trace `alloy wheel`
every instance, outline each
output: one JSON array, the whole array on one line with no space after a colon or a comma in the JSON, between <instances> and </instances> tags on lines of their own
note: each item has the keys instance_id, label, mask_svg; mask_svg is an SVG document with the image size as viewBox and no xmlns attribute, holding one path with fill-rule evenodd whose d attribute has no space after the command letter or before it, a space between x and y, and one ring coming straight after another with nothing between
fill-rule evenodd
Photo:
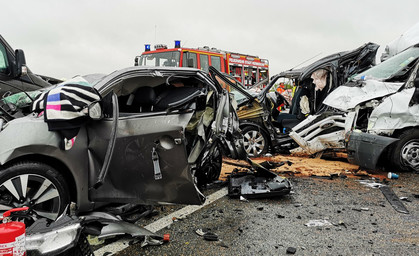
<instances>
[{"instance_id":1,"label":"alloy wheel","mask_svg":"<svg viewBox=\"0 0 419 256\"><path fill-rule=\"evenodd\" d=\"M254 130L250 130L244 133L244 146L246 151L249 156L259 156L264 150L266 146L266 141L263 135L260 131Z\"/></svg>"},{"instance_id":2,"label":"alloy wheel","mask_svg":"<svg viewBox=\"0 0 419 256\"><path fill-rule=\"evenodd\" d=\"M57 218L60 212L62 200L61 199L60 194L56 186L47 178L41 175L33 174L22 174L13 177L0 184L0 212L6 211L14 208L27 206L29 208L28 212L32 220L34 220L43 217L53 220Z\"/></svg>"}]
</instances>

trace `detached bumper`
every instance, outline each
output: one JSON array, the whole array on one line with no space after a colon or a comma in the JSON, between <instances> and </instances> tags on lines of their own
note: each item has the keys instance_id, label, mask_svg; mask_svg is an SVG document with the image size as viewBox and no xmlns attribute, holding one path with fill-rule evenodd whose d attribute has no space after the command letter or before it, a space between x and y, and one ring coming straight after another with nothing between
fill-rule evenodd
<instances>
[{"instance_id":1,"label":"detached bumper","mask_svg":"<svg viewBox=\"0 0 419 256\"><path fill-rule=\"evenodd\" d=\"M376 135L360 132L349 132L349 140L347 145L348 159L350 163L358 165L362 168L371 169L375 169L378 161L383 153L390 145L399 140L394 138Z\"/></svg>"}]
</instances>

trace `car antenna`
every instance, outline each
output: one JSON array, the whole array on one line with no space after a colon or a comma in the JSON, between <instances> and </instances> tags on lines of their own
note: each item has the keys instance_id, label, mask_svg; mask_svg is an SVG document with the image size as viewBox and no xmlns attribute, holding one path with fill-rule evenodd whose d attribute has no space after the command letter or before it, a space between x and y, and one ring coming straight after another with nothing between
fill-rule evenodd
<instances>
[{"instance_id":1,"label":"car antenna","mask_svg":"<svg viewBox=\"0 0 419 256\"><path fill-rule=\"evenodd\" d=\"M322 52L320 52L320 53L304 61L292 68L289 70L292 70L301 65L314 58L322 54Z\"/></svg>"}]
</instances>

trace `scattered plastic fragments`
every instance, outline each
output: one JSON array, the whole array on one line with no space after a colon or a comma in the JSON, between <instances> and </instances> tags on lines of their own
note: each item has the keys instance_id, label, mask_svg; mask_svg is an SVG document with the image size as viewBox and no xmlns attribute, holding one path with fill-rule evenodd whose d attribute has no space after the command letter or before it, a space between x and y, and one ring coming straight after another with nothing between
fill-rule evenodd
<instances>
[{"instance_id":1,"label":"scattered plastic fragments","mask_svg":"<svg viewBox=\"0 0 419 256\"><path fill-rule=\"evenodd\" d=\"M305 226L310 227L328 226L332 225L333 224L326 220L311 220L305 224Z\"/></svg>"},{"instance_id":2,"label":"scattered plastic fragments","mask_svg":"<svg viewBox=\"0 0 419 256\"><path fill-rule=\"evenodd\" d=\"M296 248L292 247L288 247L286 253L289 254L295 254L296 252Z\"/></svg>"},{"instance_id":3,"label":"scattered plastic fragments","mask_svg":"<svg viewBox=\"0 0 419 256\"><path fill-rule=\"evenodd\" d=\"M163 244L163 240L161 240L155 239L149 236L145 236L144 239L145 240L141 243L141 247L144 247L148 245L156 246L157 245L161 245Z\"/></svg>"},{"instance_id":4,"label":"scattered plastic fragments","mask_svg":"<svg viewBox=\"0 0 419 256\"><path fill-rule=\"evenodd\" d=\"M399 199L403 201L409 202L413 202L407 197L400 197Z\"/></svg>"},{"instance_id":5,"label":"scattered plastic fragments","mask_svg":"<svg viewBox=\"0 0 419 256\"><path fill-rule=\"evenodd\" d=\"M368 187L375 188L379 188L385 186L384 184L375 182L374 180L360 180L359 182L363 185Z\"/></svg>"},{"instance_id":6,"label":"scattered plastic fragments","mask_svg":"<svg viewBox=\"0 0 419 256\"><path fill-rule=\"evenodd\" d=\"M215 235L217 234L210 232L208 232L204 234L203 237L205 240L210 241L218 241L218 235Z\"/></svg>"},{"instance_id":7,"label":"scattered plastic fragments","mask_svg":"<svg viewBox=\"0 0 419 256\"><path fill-rule=\"evenodd\" d=\"M221 240L220 239L217 243L217 245L218 245L225 248L229 248L230 247Z\"/></svg>"},{"instance_id":8,"label":"scattered plastic fragments","mask_svg":"<svg viewBox=\"0 0 419 256\"><path fill-rule=\"evenodd\" d=\"M212 232L211 233L209 229L197 229L195 232L197 235L202 236L205 240L210 241L219 241L218 236L218 235Z\"/></svg>"},{"instance_id":9,"label":"scattered plastic fragments","mask_svg":"<svg viewBox=\"0 0 419 256\"><path fill-rule=\"evenodd\" d=\"M163 237L163 241L165 242L169 242L170 240L170 234L164 234Z\"/></svg>"},{"instance_id":10,"label":"scattered plastic fragments","mask_svg":"<svg viewBox=\"0 0 419 256\"><path fill-rule=\"evenodd\" d=\"M380 189L383 194L396 211L401 213L408 214L409 214L409 212L406 208L402 202L399 198L390 187L386 186L384 186L380 187Z\"/></svg>"},{"instance_id":11,"label":"scattered plastic fragments","mask_svg":"<svg viewBox=\"0 0 419 256\"><path fill-rule=\"evenodd\" d=\"M240 201L247 202L249 202L245 197L241 196L240 197Z\"/></svg>"}]
</instances>

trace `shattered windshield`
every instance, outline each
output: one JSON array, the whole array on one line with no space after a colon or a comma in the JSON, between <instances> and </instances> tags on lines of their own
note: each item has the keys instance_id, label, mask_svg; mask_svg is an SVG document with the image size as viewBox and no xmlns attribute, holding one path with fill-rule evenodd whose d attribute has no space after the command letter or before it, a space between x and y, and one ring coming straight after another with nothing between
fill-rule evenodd
<instances>
[{"instance_id":1,"label":"shattered windshield","mask_svg":"<svg viewBox=\"0 0 419 256\"><path fill-rule=\"evenodd\" d=\"M234 98L237 103L237 105L239 105L246 101L248 98L242 93L238 90L233 87L230 87L230 94L231 92L234 96Z\"/></svg>"},{"instance_id":2,"label":"shattered windshield","mask_svg":"<svg viewBox=\"0 0 419 256\"><path fill-rule=\"evenodd\" d=\"M156 66L175 67L179 67L180 59L180 52L178 51L172 51L170 52L163 52L157 53L145 54L140 57L139 64L141 66Z\"/></svg>"},{"instance_id":3,"label":"shattered windshield","mask_svg":"<svg viewBox=\"0 0 419 256\"><path fill-rule=\"evenodd\" d=\"M414 62L419 56L419 47L415 47L407 50L381 63L376 66L361 73L356 76L355 75L355 79L369 79L384 80L394 76L400 72L407 71L409 68L410 64Z\"/></svg>"}]
</instances>

